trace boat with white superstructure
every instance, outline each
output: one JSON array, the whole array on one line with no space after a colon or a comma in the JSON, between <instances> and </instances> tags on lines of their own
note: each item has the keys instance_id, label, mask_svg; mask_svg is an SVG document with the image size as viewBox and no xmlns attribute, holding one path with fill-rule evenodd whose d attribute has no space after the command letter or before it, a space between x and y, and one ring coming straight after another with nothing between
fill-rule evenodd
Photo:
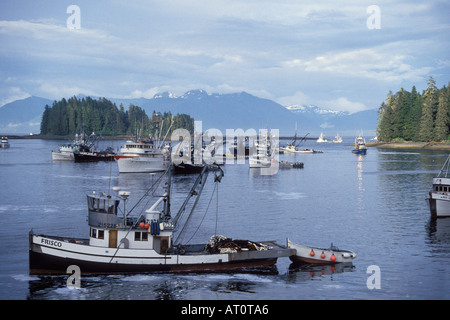
<instances>
[{"instance_id":1,"label":"boat with white superstructure","mask_svg":"<svg viewBox=\"0 0 450 320\"><path fill-rule=\"evenodd\" d=\"M338 132L337 135L336 135L334 140L331 142L336 143L341 143L343 142L342 137L341 138Z\"/></svg>"},{"instance_id":2,"label":"boat with white superstructure","mask_svg":"<svg viewBox=\"0 0 450 320\"><path fill-rule=\"evenodd\" d=\"M127 211L126 201L131 193L117 189L118 196L102 193L87 194L89 237L81 239L64 236L53 236L29 232L29 273L38 275L59 274L66 274L68 267L74 265L79 267L82 274L144 273L153 272L204 272L243 270L273 266L279 257L288 257L295 254L295 249L288 248L273 241L259 242L244 240L236 240L215 234L208 243L196 244L183 244L178 240L195 208L208 176L207 167L200 173L192 188L187 191L187 197L175 217L171 216L170 186L171 182L170 168L158 181L161 187L167 180L166 189L149 189L145 196L157 193L157 200L150 208L137 215L133 215L133 209ZM197 197L187 218L179 219L185 212L187 202L193 197ZM215 171L214 183L220 183L223 176L223 170ZM176 229L181 221L186 221L181 228ZM120 207L121 200L125 203L122 211Z\"/></svg>"},{"instance_id":3,"label":"boat with white superstructure","mask_svg":"<svg viewBox=\"0 0 450 320\"><path fill-rule=\"evenodd\" d=\"M0 142L0 148L9 148L10 146L10 144L9 144L7 136L2 136Z\"/></svg>"},{"instance_id":4,"label":"boat with white superstructure","mask_svg":"<svg viewBox=\"0 0 450 320\"><path fill-rule=\"evenodd\" d=\"M436 218L445 217L450 217L450 179L449 175L450 159L450 155L446 160L438 175L433 179L433 184L432 189L429 193L428 201L431 215Z\"/></svg>"},{"instance_id":5,"label":"boat with white superstructure","mask_svg":"<svg viewBox=\"0 0 450 320\"><path fill-rule=\"evenodd\" d=\"M316 142L321 143L328 142L328 141L325 137L323 133L322 131L319 137L316 141Z\"/></svg>"},{"instance_id":6,"label":"boat with white superstructure","mask_svg":"<svg viewBox=\"0 0 450 320\"><path fill-rule=\"evenodd\" d=\"M75 159L74 152L88 152L93 145L92 138L94 135L94 133L88 136L84 133L80 134L76 134L74 139L72 143L62 144L58 146L58 151L52 151L52 160L57 161L74 161Z\"/></svg>"},{"instance_id":7,"label":"boat with white superstructure","mask_svg":"<svg viewBox=\"0 0 450 320\"><path fill-rule=\"evenodd\" d=\"M162 171L166 170L169 166L170 162L170 154L168 145L162 146L157 146L155 141L147 140L138 140L136 141L127 141L124 146L120 148L120 154L116 154L114 157L118 165L119 173L148 173Z\"/></svg>"}]
</instances>

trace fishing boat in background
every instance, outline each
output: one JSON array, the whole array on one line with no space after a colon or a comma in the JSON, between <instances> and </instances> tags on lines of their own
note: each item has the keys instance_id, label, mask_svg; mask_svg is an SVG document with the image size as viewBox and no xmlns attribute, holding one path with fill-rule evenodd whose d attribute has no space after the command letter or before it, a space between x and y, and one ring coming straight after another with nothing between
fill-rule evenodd
<instances>
[{"instance_id":1,"label":"fishing boat in background","mask_svg":"<svg viewBox=\"0 0 450 320\"><path fill-rule=\"evenodd\" d=\"M52 160L57 161L74 161L75 159L74 152L88 152L93 145L92 137L93 133L91 136L86 135L83 131L83 133L74 135L76 136L72 143L64 144L58 146L59 151L52 151Z\"/></svg>"},{"instance_id":2,"label":"fishing boat in background","mask_svg":"<svg viewBox=\"0 0 450 320\"><path fill-rule=\"evenodd\" d=\"M148 173L162 171L166 170L169 166L170 162L169 146L161 146L156 145L156 142L148 140L139 140L137 141L127 141L124 146L120 148L120 154L115 154L114 157L118 165L119 173Z\"/></svg>"},{"instance_id":3,"label":"fishing boat in background","mask_svg":"<svg viewBox=\"0 0 450 320\"><path fill-rule=\"evenodd\" d=\"M355 138L355 149L352 150L352 153L357 154L364 155L367 153L367 149L365 140L361 135Z\"/></svg>"},{"instance_id":4,"label":"fishing boat in background","mask_svg":"<svg viewBox=\"0 0 450 320\"><path fill-rule=\"evenodd\" d=\"M215 234L208 243L196 244L183 244L178 240L193 213L208 176L207 167L199 174L192 188L187 190L187 197L175 217L171 217L171 168L155 183L163 189L151 187L142 199L158 193L157 199L150 208L136 215L132 215L134 207L128 212L126 202L131 193L115 188L119 196L102 193L87 194L89 238L82 239L39 234L29 231L29 273L38 275L55 274L66 274L68 266L77 265L83 274L145 273L143 272L202 272L244 270L273 266L279 257L287 257L295 254L295 249L287 248L272 241L264 242L257 242L246 240L236 240ZM197 197L187 218L179 219L186 211L187 202L193 197ZM215 172L214 183L220 183L224 171L219 170ZM184 225L177 230L178 222L184 220ZM124 203L123 210L118 208L122 199ZM177 237L173 236L176 229Z\"/></svg>"},{"instance_id":5,"label":"fishing boat in background","mask_svg":"<svg viewBox=\"0 0 450 320\"><path fill-rule=\"evenodd\" d=\"M443 217L450 217L450 177L448 176L449 172L450 162L450 155L446 160L438 175L433 179L432 189L429 193L428 201L431 215L436 218Z\"/></svg>"},{"instance_id":6,"label":"fishing boat in background","mask_svg":"<svg viewBox=\"0 0 450 320\"><path fill-rule=\"evenodd\" d=\"M0 142L0 148L9 148L10 146L10 144L9 144L7 136L2 137L4 136L2 136Z\"/></svg>"},{"instance_id":7,"label":"fishing boat in background","mask_svg":"<svg viewBox=\"0 0 450 320\"><path fill-rule=\"evenodd\" d=\"M343 139L342 141L342 136L341 138L337 132L337 136L336 134L335 139L331 142L336 143L342 143Z\"/></svg>"},{"instance_id":8,"label":"fishing boat in background","mask_svg":"<svg viewBox=\"0 0 450 320\"><path fill-rule=\"evenodd\" d=\"M73 153L75 162L88 162L109 161L114 161L114 157L115 155L114 150L110 147L109 147L104 150L100 151L97 151L92 149L88 151L78 151L78 150Z\"/></svg>"},{"instance_id":9,"label":"fishing boat in background","mask_svg":"<svg viewBox=\"0 0 450 320\"><path fill-rule=\"evenodd\" d=\"M277 160L274 158L276 154L275 150L272 150L272 145L270 136L268 129L265 134L261 135L259 141L255 142L256 152L249 157L249 168L269 168L274 165Z\"/></svg>"},{"instance_id":10,"label":"fishing boat in background","mask_svg":"<svg viewBox=\"0 0 450 320\"><path fill-rule=\"evenodd\" d=\"M304 163L302 162L296 162L284 161L280 161L279 164L279 168L282 169L299 168L304 168Z\"/></svg>"},{"instance_id":11,"label":"fishing boat in background","mask_svg":"<svg viewBox=\"0 0 450 320\"><path fill-rule=\"evenodd\" d=\"M296 250L296 254L291 256L290 257L290 261L298 263L321 264L348 263L351 263L356 257L356 253L348 250L341 250L335 246L331 243L330 248L320 248L301 245L293 243L287 238L287 247L291 248Z\"/></svg>"},{"instance_id":12,"label":"fishing boat in background","mask_svg":"<svg viewBox=\"0 0 450 320\"><path fill-rule=\"evenodd\" d=\"M321 143L328 142L328 141L325 137L321 131L321 133L319 137L316 141L316 142Z\"/></svg>"}]
</instances>

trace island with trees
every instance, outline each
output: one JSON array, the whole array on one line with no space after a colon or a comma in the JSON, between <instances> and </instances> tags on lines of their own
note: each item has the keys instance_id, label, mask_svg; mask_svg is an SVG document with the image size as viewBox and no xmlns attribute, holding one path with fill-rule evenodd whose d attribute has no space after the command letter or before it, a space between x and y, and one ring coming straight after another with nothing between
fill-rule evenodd
<instances>
[{"instance_id":1,"label":"island with trees","mask_svg":"<svg viewBox=\"0 0 450 320\"><path fill-rule=\"evenodd\" d=\"M154 110L150 118L142 108L131 104L126 111L122 103L118 108L116 104L105 98L94 99L90 97L78 98L74 96L67 100L64 98L58 101L54 101L52 106L46 105L43 113L40 130L40 134L44 136L70 136L85 131L86 133L93 132L105 136L116 136L121 135L132 136L138 134L142 136L167 135L170 137L172 131L178 128L183 128L192 133L194 126L194 119L186 114L179 114L173 115L169 112L159 113Z\"/></svg>"}]
</instances>

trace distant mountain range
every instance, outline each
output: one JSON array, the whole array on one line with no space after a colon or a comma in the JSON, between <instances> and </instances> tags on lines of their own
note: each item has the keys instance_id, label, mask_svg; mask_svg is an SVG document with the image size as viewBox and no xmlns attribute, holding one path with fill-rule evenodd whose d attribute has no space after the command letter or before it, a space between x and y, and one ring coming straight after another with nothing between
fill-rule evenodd
<instances>
[{"instance_id":1,"label":"distant mountain range","mask_svg":"<svg viewBox=\"0 0 450 320\"><path fill-rule=\"evenodd\" d=\"M190 114L196 120L202 120L202 130L214 128L219 129L225 134L226 129L235 129L242 128L244 131L251 128L255 130L269 128L280 130L280 135L293 135L296 122L298 126L298 136L303 136L310 132L309 137L317 137L322 131L328 138L338 133L342 136L354 136L362 130L365 135L374 135L377 124L377 109L370 110L353 113L323 110L316 106L283 106L271 100L256 97L245 92L226 94L207 93L203 90L191 90L180 96L176 96L168 92L156 94L153 98L124 99L110 98L118 107L122 104L126 108L131 104L137 105L145 110L147 114L151 115L153 111ZM0 134L16 134L39 133L41 117L46 104L52 106L53 100L33 96L9 103L0 108Z\"/></svg>"}]
</instances>

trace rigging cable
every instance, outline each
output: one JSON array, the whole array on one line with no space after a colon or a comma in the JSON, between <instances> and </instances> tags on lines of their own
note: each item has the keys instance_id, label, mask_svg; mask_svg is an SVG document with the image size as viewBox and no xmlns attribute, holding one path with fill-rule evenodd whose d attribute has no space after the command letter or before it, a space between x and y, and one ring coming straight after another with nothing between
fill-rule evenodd
<instances>
[{"instance_id":1,"label":"rigging cable","mask_svg":"<svg viewBox=\"0 0 450 320\"><path fill-rule=\"evenodd\" d=\"M218 194L218 183L216 182L207 207L203 216L197 228L193 233L189 240L185 243L187 244L190 242L197 232L202 224L206 215L208 211L214 195L214 193ZM217 212L216 214L216 231L217 229ZM217 193L216 191L217 189Z\"/></svg>"}]
</instances>

